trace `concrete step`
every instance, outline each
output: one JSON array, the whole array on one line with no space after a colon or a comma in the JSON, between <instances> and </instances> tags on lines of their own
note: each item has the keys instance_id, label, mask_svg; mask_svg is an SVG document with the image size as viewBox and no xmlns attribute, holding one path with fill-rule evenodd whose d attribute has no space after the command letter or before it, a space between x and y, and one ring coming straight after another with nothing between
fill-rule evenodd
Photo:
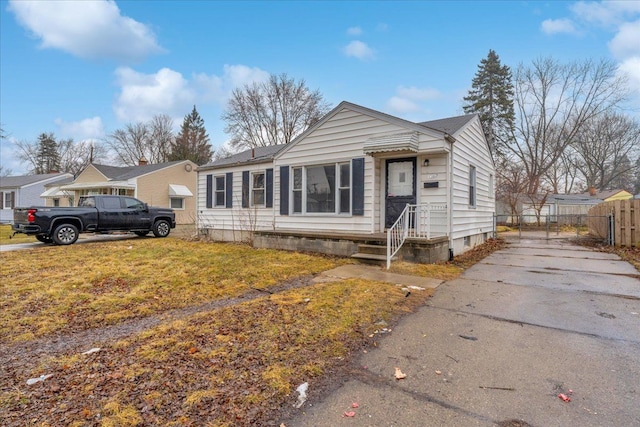
<instances>
[{"instance_id":1,"label":"concrete step","mask_svg":"<svg viewBox=\"0 0 640 427\"><path fill-rule=\"evenodd\" d=\"M364 244L359 244L358 247L358 253L365 254L386 255L387 250L386 245Z\"/></svg>"},{"instance_id":2,"label":"concrete step","mask_svg":"<svg viewBox=\"0 0 640 427\"><path fill-rule=\"evenodd\" d=\"M350 257L362 263L373 265L377 265L386 266L386 255L363 253L358 252Z\"/></svg>"}]
</instances>

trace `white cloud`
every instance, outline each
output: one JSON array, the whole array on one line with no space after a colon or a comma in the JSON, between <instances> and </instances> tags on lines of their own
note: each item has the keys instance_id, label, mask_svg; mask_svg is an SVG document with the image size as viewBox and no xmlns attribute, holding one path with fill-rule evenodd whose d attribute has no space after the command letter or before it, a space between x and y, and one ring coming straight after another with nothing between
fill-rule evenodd
<instances>
[{"instance_id":1,"label":"white cloud","mask_svg":"<svg viewBox=\"0 0 640 427\"><path fill-rule=\"evenodd\" d=\"M213 75L208 75L204 73L194 74L191 79L187 79L180 73L166 67L153 74L146 74L140 73L128 67L121 67L116 70L117 83L121 89L114 105L114 110L119 120L127 122L144 121L148 120L156 114L167 114L179 123L185 114L195 105L203 103L216 103L221 105L225 103L233 89L254 81L263 81L269 78L269 73L258 68L252 68L242 65L225 65L221 76Z\"/></svg>"},{"instance_id":2,"label":"white cloud","mask_svg":"<svg viewBox=\"0 0 640 427\"><path fill-rule=\"evenodd\" d=\"M636 56L623 61L619 66L619 70L627 76L630 89L634 90L640 96L640 56ZM638 100L639 106L640 108L640 100Z\"/></svg>"},{"instance_id":3,"label":"white cloud","mask_svg":"<svg viewBox=\"0 0 640 427\"><path fill-rule=\"evenodd\" d=\"M376 30L379 32L385 32L389 30L389 25L385 23L380 23L376 26Z\"/></svg>"},{"instance_id":4,"label":"white cloud","mask_svg":"<svg viewBox=\"0 0 640 427\"><path fill-rule=\"evenodd\" d=\"M422 108L415 102L409 99L397 96L393 96L387 103L388 108L393 111L397 113L413 113L422 111Z\"/></svg>"},{"instance_id":5,"label":"white cloud","mask_svg":"<svg viewBox=\"0 0 640 427\"><path fill-rule=\"evenodd\" d=\"M624 58L635 55L640 56L640 20L636 20L638 21L621 24L617 33L609 43L609 47L612 53L618 58Z\"/></svg>"},{"instance_id":6,"label":"white cloud","mask_svg":"<svg viewBox=\"0 0 640 427\"><path fill-rule=\"evenodd\" d=\"M118 7L113 0L77 1L60 1L56 0L40 1L10 0L9 9L15 14L17 21L37 38L41 40L41 47L59 49L83 58L109 58L130 61L140 60L148 55L165 51L157 43L155 35L149 27L126 16L122 16Z\"/></svg>"},{"instance_id":7,"label":"white cloud","mask_svg":"<svg viewBox=\"0 0 640 427\"><path fill-rule=\"evenodd\" d=\"M441 97L441 93L436 89L431 88L427 88L421 89L414 86L408 87L401 86L397 88L397 95L401 97L410 99L415 100L430 100L437 99Z\"/></svg>"},{"instance_id":8,"label":"white cloud","mask_svg":"<svg viewBox=\"0 0 640 427\"><path fill-rule=\"evenodd\" d=\"M355 26L357 27L351 27L347 29L347 34L351 36L358 36L362 34L363 32L361 28L362 27Z\"/></svg>"},{"instance_id":9,"label":"white cloud","mask_svg":"<svg viewBox=\"0 0 640 427\"><path fill-rule=\"evenodd\" d=\"M577 34L576 28L573 22L569 19L547 19L542 22L541 26L541 30L545 33L550 35L553 34L564 33L573 34Z\"/></svg>"},{"instance_id":10,"label":"white cloud","mask_svg":"<svg viewBox=\"0 0 640 427\"><path fill-rule=\"evenodd\" d=\"M584 21L598 25L607 26L617 25L623 22L626 18L635 14L640 13L640 2L634 1L621 1L591 2L579 1L571 6L570 9L577 18Z\"/></svg>"},{"instance_id":11,"label":"white cloud","mask_svg":"<svg viewBox=\"0 0 640 427\"><path fill-rule=\"evenodd\" d=\"M97 139L104 137L105 131L103 123L100 117L96 116L92 118L89 118L74 122L67 122L59 118L55 120L55 124L58 126L60 134L64 137L70 137L76 140Z\"/></svg>"},{"instance_id":12,"label":"white cloud","mask_svg":"<svg viewBox=\"0 0 640 427\"><path fill-rule=\"evenodd\" d=\"M374 58L375 54L374 50L370 48L367 44L363 42L358 40L354 40L347 45L343 50L346 56L353 57L363 60L372 59Z\"/></svg>"}]
</instances>

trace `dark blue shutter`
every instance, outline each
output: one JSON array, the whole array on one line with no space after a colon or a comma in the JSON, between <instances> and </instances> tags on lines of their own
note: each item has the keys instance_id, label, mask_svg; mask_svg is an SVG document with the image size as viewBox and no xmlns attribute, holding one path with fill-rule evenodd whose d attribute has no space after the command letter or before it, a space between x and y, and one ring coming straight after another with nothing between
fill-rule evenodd
<instances>
[{"instance_id":1,"label":"dark blue shutter","mask_svg":"<svg viewBox=\"0 0 640 427\"><path fill-rule=\"evenodd\" d=\"M227 174L226 172L225 183L225 207L228 208L232 208L233 182L233 174L232 172L228 172Z\"/></svg>"},{"instance_id":2,"label":"dark blue shutter","mask_svg":"<svg viewBox=\"0 0 640 427\"><path fill-rule=\"evenodd\" d=\"M273 170L274 169L270 168L266 170L266 177L265 175L266 181L266 198L265 207L268 208L272 208L273 206Z\"/></svg>"},{"instance_id":3,"label":"dark blue shutter","mask_svg":"<svg viewBox=\"0 0 640 427\"><path fill-rule=\"evenodd\" d=\"M249 171L243 171L242 174L242 207L244 208L248 208L249 206L249 183L250 175Z\"/></svg>"},{"instance_id":4,"label":"dark blue shutter","mask_svg":"<svg viewBox=\"0 0 640 427\"><path fill-rule=\"evenodd\" d=\"M353 196L352 201L352 215L356 215L360 216L364 215L364 158L352 159L352 177L353 183L352 192Z\"/></svg>"},{"instance_id":5,"label":"dark blue shutter","mask_svg":"<svg viewBox=\"0 0 640 427\"><path fill-rule=\"evenodd\" d=\"M289 209L288 205L289 201L289 166L281 166L280 169L280 215L289 215Z\"/></svg>"},{"instance_id":6,"label":"dark blue shutter","mask_svg":"<svg viewBox=\"0 0 640 427\"><path fill-rule=\"evenodd\" d=\"M213 176L211 175L207 175L206 178L206 208L210 209L211 208L213 207Z\"/></svg>"}]
</instances>

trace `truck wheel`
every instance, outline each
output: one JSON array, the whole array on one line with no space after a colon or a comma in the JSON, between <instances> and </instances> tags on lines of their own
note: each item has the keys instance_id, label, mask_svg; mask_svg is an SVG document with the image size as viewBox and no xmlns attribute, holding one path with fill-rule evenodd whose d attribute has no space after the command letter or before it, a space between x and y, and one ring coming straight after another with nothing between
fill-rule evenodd
<instances>
[{"instance_id":1,"label":"truck wheel","mask_svg":"<svg viewBox=\"0 0 640 427\"><path fill-rule=\"evenodd\" d=\"M155 237L166 237L169 235L170 231L170 225L168 221L164 220L159 220L154 223L153 229L153 233Z\"/></svg>"},{"instance_id":2,"label":"truck wheel","mask_svg":"<svg viewBox=\"0 0 640 427\"><path fill-rule=\"evenodd\" d=\"M36 235L35 238L39 241L43 243L48 244L52 243L53 241L51 238L44 235Z\"/></svg>"},{"instance_id":3,"label":"truck wheel","mask_svg":"<svg viewBox=\"0 0 640 427\"><path fill-rule=\"evenodd\" d=\"M79 233L77 227L71 224L63 224L56 227L52 237L54 243L60 245L69 245L74 243L77 241Z\"/></svg>"}]
</instances>

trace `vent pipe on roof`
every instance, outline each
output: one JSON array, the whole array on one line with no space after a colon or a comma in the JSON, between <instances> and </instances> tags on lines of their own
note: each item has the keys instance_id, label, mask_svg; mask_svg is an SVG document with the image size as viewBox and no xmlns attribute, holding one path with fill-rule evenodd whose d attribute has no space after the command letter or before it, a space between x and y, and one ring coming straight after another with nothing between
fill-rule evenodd
<instances>
[{"instance_id":1,"label":"vent pipe on roof","mask_svg":"<svg viewBox=\"0 0 640 427\"><path fill-rule=\"evenodd\" d=\"M254 159L255 157L255 148L252 147L251 152L251 158Z\"/></svg>"}]
</instances>

